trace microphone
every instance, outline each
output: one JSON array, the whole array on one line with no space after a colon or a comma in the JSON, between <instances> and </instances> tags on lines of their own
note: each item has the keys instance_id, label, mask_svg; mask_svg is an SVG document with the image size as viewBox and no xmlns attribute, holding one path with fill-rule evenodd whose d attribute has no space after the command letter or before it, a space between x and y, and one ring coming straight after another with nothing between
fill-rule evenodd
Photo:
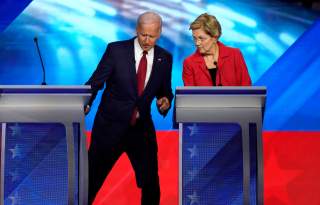
<instances>
[{"instance_id":1,"label":"microphone","mask_svg":"<svg viewBox=\"0 0 320 205\"><path fill-rule=\"evenodd\" d=\"M36 45L37 50L41 63L43 74L43 80L41 84L42 85L47 85L45 77L46 77L45 73L45 69L42 58L40 50L38 44L38 38L36 37L34 37L34 41Z\"/></svg>"},{"instance_id":2,"label":"microphone","mask_svg":"<svg viewBox=\"0 0 320 205\"><path fill-rule=\"evenodd\" d=\"M219 67L218 69L218 65L217 61L214 61L214 65L216 66L216 71L218 72L219 78L219 84L218 82L217 86L222 86L221 79L221 73Z\"/></svg>"}]
</instances>

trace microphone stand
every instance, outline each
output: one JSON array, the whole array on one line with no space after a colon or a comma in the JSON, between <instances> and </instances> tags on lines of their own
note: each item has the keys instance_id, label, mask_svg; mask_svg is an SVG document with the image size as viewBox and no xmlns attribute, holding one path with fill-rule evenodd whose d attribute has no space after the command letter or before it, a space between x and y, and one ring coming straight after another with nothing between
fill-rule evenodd
<instances>
[{"instance_id":1,"label":"microphone stand","mask_svg":"<svg viewBox=\"0 0 320 205\"><path fill-rule=\"evenodd\" d=\"M41 63L43 74L43 80L41 84L42 85L47 85L46 80L45 69L42 58L40 50L38 44L38 38L36 37L35 36L34 41L36 45L37 50Z\"/></svg>"}]
</instances>

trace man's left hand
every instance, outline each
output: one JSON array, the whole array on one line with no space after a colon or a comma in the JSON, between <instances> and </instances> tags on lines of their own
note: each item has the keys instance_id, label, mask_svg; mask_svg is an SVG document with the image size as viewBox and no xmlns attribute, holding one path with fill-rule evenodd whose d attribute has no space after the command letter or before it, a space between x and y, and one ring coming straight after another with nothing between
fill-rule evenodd
<instances>
[{"instance_id":1,"label":"man's left hand","mask_svg":"<svg viewBox=\"0 0 320 205\"><path fill-rule=\"evenodd\" d=\"M170 108L170 103L167 97L163 97L159 99L158 98L157 102L156 102L159 109L161 113L162 113L168 109Z\"/></svg>"}]
</instances>

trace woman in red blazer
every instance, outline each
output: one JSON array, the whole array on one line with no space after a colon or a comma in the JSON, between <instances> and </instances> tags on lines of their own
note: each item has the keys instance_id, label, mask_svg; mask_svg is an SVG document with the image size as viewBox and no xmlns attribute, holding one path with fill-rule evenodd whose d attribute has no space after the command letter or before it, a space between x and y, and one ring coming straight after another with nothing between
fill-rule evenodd
<instances>
[{"instance_id":1,"label":"woman in red blazer","mask_svg":"<svg viewBox=\"0 0 320 205\"><path fill-rule=\"evenodd\" d=\"M251 86L251 80L243 57L239 49L226 46L220 42L218 40L221 35L221 28L220 24L214 16L213 16L206 13L199 16L195 21L191 23L190 28L192 32L193 39L197 49L195 53L185 59L183 63L183 80L185 86Z\"/></svg>"}]
</instances>

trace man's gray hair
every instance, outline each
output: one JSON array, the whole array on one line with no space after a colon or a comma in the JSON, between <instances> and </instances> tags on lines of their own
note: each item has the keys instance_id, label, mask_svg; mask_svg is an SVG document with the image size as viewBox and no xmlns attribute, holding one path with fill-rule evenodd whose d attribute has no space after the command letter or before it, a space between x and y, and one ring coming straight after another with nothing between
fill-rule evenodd
<instances>
[{"instance_id":1,"label":"man's gray hair","mask_svg":"<svg viewBox=\"0 0 320 205\"><path fill-rule=\"evenodd\" d=\"M139 16L137 20L137 26L141 25L142 24L155 23L159 23L160 27L161 30L162 24L162 19L160 15L156 13L151 11L146 11L148 12L145 12L140 15Z\"/></svg>"}]
</instances>

